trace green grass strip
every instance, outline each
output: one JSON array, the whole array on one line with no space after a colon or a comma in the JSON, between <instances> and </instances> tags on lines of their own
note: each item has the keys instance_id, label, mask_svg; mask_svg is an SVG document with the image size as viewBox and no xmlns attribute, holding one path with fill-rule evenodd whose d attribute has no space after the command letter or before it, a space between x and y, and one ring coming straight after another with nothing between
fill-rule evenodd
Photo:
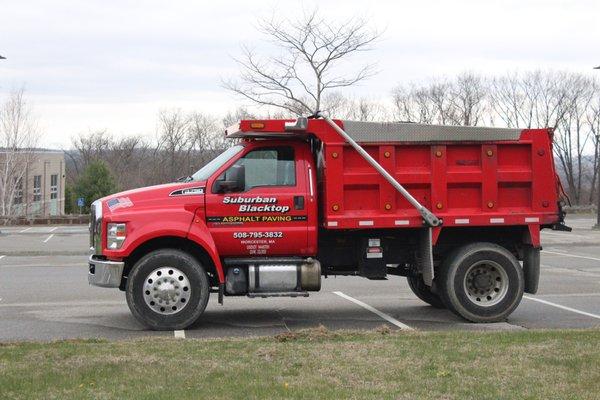
<instances>
[{"instance_id":1,"label":"green grass strip","mask_svg":"<svg viewBox=\"0 0 600 400\"><path fill-rule=\"evenodd\" d=\"M196 340L190 339L146 339L123 341L84 340L46 343L0 343L0 399L240 399L279 398L302 399L567 399L598 399L600 395L600 330L525 331L511 332L391 332L386 327L373 332L331 331L321 328L265 338Z\"/></svg>"}]
</instances>

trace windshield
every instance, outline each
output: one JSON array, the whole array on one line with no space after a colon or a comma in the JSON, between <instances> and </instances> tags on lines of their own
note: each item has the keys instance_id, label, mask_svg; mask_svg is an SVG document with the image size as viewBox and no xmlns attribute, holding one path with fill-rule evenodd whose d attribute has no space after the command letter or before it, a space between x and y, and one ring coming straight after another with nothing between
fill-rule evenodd
<instances>
[{"instance_id":1,"label":"windshield","mask_svg":"<svg viewBox=\"0 0 600 400\"><path fill-rule=\"evenodd\" d=\"M192 180L199 181L206 180L217 170L229 160L241 151L244 147L241 145L236 145L226 150L203 167L192 175Z\"/></svg>"}]
</instances>

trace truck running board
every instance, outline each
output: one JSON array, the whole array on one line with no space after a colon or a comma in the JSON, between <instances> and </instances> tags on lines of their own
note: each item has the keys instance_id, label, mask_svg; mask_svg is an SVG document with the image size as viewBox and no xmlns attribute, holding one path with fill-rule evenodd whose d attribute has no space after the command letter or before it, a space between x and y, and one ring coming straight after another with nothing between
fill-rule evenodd
<instances>
[{"instance_id":1,"label":"truck running board","mask_svg":"<svg viewBox=\"0 0 600 400\"><path fill-rule=\"evenodd\" d=\"M251 298L255 298L280 297L308 297L309 293L305 291L300 291L298 292L289 292L257 293L249 293L248 292L247 297Z\"/></svg>"}]
</instances>

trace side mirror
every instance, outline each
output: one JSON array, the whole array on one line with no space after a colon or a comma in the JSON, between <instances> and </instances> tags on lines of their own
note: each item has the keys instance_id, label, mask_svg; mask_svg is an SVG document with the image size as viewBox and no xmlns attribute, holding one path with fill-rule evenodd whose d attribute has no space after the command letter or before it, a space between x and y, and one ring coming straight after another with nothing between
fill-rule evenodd
<instances>
[{"instance_id":1,"label":"side mirror","mask_svg":"<svg viewBox=\"0 0 600 400\"><path fill-rule=\"evenodd\" d=\"M215 185L214 190L217 193L223 193L245 191L245 165L234 165L226 171L224 179L220 179L215 181Z\"/></svg>"}]
</instances>

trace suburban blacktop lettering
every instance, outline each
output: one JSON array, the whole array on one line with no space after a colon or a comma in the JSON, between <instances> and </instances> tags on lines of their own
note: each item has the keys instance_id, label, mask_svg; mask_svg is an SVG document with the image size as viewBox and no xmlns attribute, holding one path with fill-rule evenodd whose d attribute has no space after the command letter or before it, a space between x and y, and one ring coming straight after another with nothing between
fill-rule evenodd
<instances>
[{"instance_id":1,"label":"suburban blacktop lettering","mask_svg":"<svg viewBox=\"0 0 600 400\"><path fill-rule=\"evenodd\" d=\"M239 205L238 212L241 213L280 213L284 214L290 212L290 206L277 205L277 198L273 197L263 197L259 196L251 197L233 197L227 196L223 198L223 204L234 204Z\"/></svg>"},{"instance_id":2,"label":"suburban blacktop lettering","mask_svg":"<svg viewBox=\"0 0 600 400\"><path fill-rule=\"evenodd\" d=\"M277 199L274 197L263 197L259 196L251 197L233 197L225 196L223 199L223 204L256 204L263 203L270 204L277 203Z\"/></svg>"}]
</instances>

